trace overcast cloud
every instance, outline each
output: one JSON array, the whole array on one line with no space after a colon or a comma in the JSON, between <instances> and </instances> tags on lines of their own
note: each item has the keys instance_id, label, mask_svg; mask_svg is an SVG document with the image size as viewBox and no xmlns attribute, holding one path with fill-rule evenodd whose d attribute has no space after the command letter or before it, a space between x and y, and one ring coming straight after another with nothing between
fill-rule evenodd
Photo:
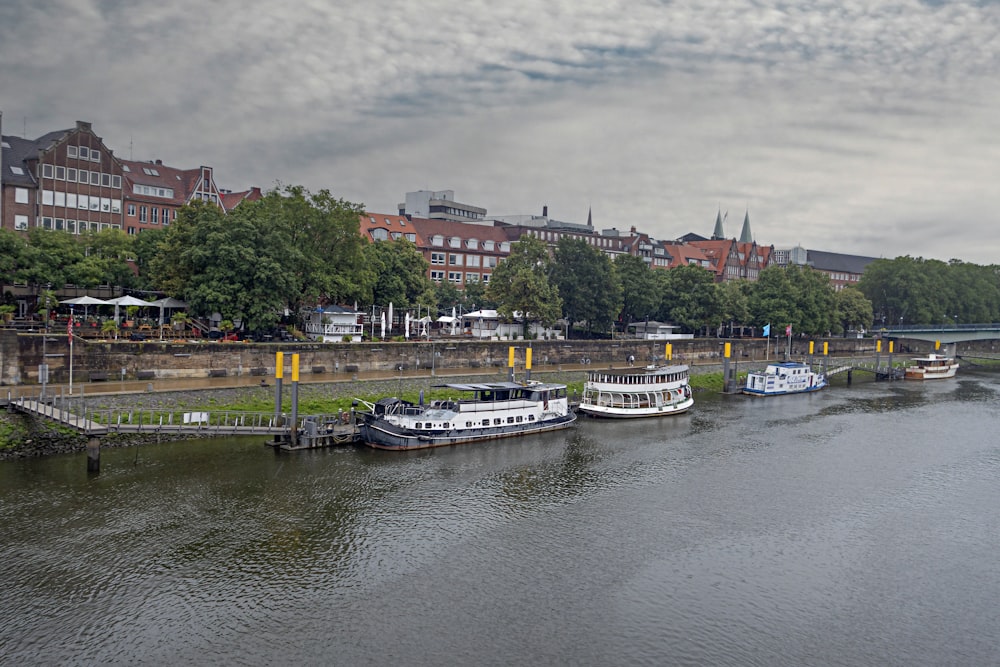
<instances>
[{"instance_id":1,"label":"overcast cloud","mask_svg":"<svg viewBox=\"0 0 1000 667\"><path fill-rule=\"evenodd\" d=\"M123 0L15 0L0 4L0 99L4 134L36 136L86 120L122 158L159 159L174 167L214 166L219 184L234 189L283 183L330 190L373 211L393 213L407 190L453 188L459 201L485 207L494 215L548 212L560 221L585 222L590 207L598 229L636 227L664 240L692 231L710 236L718 208L729 212L725 233L737 237L746 208L758 243L887 257L907 255L1000 264L1000 5L994 2L728 1L486 0L369 0L353 2L245 0L130 2Z\"/></svg>"}]
</instances>

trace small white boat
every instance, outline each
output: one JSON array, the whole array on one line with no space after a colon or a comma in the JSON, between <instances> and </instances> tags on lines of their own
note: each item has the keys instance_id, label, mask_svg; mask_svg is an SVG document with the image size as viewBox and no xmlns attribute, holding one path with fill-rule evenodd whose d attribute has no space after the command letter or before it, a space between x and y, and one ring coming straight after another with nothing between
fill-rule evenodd
<instances>
[{"instance_id":1,"label":"small white boat","mask_svg":"<svg viewBox=\"0 0 1000 667\"><path fill-rule=\"evenodd\" d=\"M828 382L823 374L813 371L809 365L801 362L776 362L769 364L763 372L752 372L748 373L743 393L758 396L765 396L782 395L817 391L827 386Z\"/></svg>"},{"instance_id":2,"label":"small white boat","mask_svg":"<svg viewBox=\"0 0 1000 667\"><path fill-rule=\"evenodd\" d=\"M951 378L956 375L959 365L953 358L933 353L924 357L912 358L912 365L906 367L904 378L910 380L923 380Z\"/></svg>"},{"instance_id":3,"label":"small white boat","mask_svg":"<svg viewBox=\"0 0 1000 667\"><path fill-rule=\"evenodd\" d=\"M689 368L685 365L649 366L642 369L631 368L589 371L584 387L583 397L577 410L592 417L621 418L659 417L679 414L688 410L694 403L689 382Z\"/></svg>"},{"instance_id":4,"label":"small white boat","mask_svg":"<svg viewBox=\"0 0 1000 667\"><path fill-rule=\"evenodd\" d=\"M383 398L373 404L363 401L369 411L357 414L360 436L366 444L377 449L396 450L420 449L489 440L550 431L569 427L576 421L576 415L569 407L566 386L562 384L499 382L476 384L447 384L438 386L454 390L455 400L434 401L428 404L415 404L396 398Z\"/></svg>"}]
</instances>

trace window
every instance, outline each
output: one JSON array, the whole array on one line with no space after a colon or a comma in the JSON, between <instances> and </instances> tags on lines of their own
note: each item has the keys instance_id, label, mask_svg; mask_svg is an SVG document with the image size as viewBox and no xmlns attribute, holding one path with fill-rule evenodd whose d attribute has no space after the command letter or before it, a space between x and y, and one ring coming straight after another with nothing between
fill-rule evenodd
<instances>
[{"instance_id":1,"label":"window","mask_svg":"<svg viewBox=\"0 0 1000 667\"><path fill-rule=\"evenodd\" d=\"M46 229L52 229L53 220L49 217L43 217L42 220L42 227Z\"/></svg>"},{"instance_id":2,"label":"window","mask_svg":"<svg viewBox=\"0 0 1000 667\"><path fill-rule=\"evenodd\" d=\"M73 193L67 193L66 198L66 206L69 208L77 208L78 205L77 200L77 195Z\"/></svg>"},{"instance_id":3,"label":"window","mask_svg":"<svg viewBox=\"0 0 1000 667\"><path fill-rule=\"evenodd\" d=\"M461 284L462 280L462 272L448 272L448 278L449 282L456 284Z\"/></svg>"},{"instance_id":4,"label":"window","mask_svg":"<svg viewBox=\"0 0 1000 667\"><path fill-rule=\"evenodd\" d=\"M480 256L476 255L468 255L466 258L466 266L471 267L480 267Z\"/></svg>"},{"instance_id":5,"label":"window","mask_svg":"<svg viewBox=\"0 0 1000 667\"><path fill-rule=\"evenodd\" d=\"M66 180L70 182L77 182L77 170L74 168L68 168L67 173Z\"/></svg>"},{"instance_id":6,"label":"window","mask_svg":"<svg viewBox=\"0 0 1000 667\"><path fill-rule=\"evenodd\" d=\"M92 171L90 173L90 184L96 186L100 184L100 179L101 173Z\"/></svg>"},{"instance_id":7,"label":"window","mask_svg":"<svg viewBox=\"0 0 1000 667\"><path fill-rule=\"evenodd\" d=\"M158 224L159 220L158 219L158 215L159 209L156 207L151 207L151 224Z\"/></svg>"},{"instance_id":8,"label":"window","mask_svg":"<svg viewBox=\"0 0 1000 667\"><path fill-rule=\"evenodd\" d=\"M101 203L100 198L95 196L89 196L89 210L94 211L99 211Z\"/></svg>"},{"instance_id":9,"label":"window","mask_svg":"<svg viewBox=\"0 0 1000 667\"><path fill-rule=\"evenodd\" d=\"M80 169L82 170L78 170L79 183L86 184L89 182L89 171Z\"/></svg>"},{"instance_id":10,"label":"window","mask_svg":"<svg viewBox=\"0 0 1000 667\"><path fill-rule=\"evenodd\" d=\"M69 145L71 146L67 146L67 156L71 158L76 158L78 154L76 146Z\"/></svg>"},{"instance_id":11,"label":"window","mask_svg":"<svg viewBox=\"0 0 1000 667\"><path fill-rule=\"evenodd\" d=\"M66 220L66 231L70 233L77 234L76 225L76 220Z\"/></svg>"},{"instance_id":12,"label":"window","mask_svg":"<svg viewBox=\"0 0 1000 667\"><path fill-rule=\"evenodd\" d=\"M56 166L55 170L56 180L65 180L66 176L66 168L62 166Z\"/></svg>"},{"instance_id":13,"label":"window","mask_svg":"<svg viewBox=\"0 0 1000 667\"><path fill-rule=\"evenodd\" d=\"M78 195L78 208L80 209L87 210L89 207L89 197L86 195Z\"/></svg>"},{"instance_id":14,"label":"window","mask_svg":"<svg viewBox=\"0 0 1000 667\"><path fill-rule=\"evenodd\" d=\"M79 158L84 160L89 159L89 149L83 146L79 146Z\"/></svg>"},{"instance_id":15,"label":"window","mask_svg":"<svg viewBox=\"0 0 1000 667\"><path fill-rule=\"evenodd\" d=\"M136 214L136 208L135 204L134 204L129 203L127 209L127 215L133 218Z\"/></svg>"},{"instance_id":16,"label":"window","mask_svg":"<svg viewBox=\"0 0 1000 667\"><path fill-rule=\"evenodd\" d=\"M506 241L500 243L500 251L503 253L509 253L510 251L510 243Z\"/></svg>"},{"instance_id":17,"label":"window","mask_svg":"<svg viewBox=\"0 0 1000 667\"><path fill-rule=\"evenodd\" d=\"M54 202L55 206L63 207L66 206L66 193L57 190L54 194Z\"/></svg>"},{"instance_id":18,"label":"window","mask_svg":"<svg viewBox=\"0 0 1000 667\"><path fill-rule=\"evenodd\" d=\"M111 199L111 209L112 213L121 213L121 200L115 199Z\"/></svg>"},{"instance_id":19,"label":"window","mask_svg":"<svg viewBox=\"0 0 1000 667\"><path fill-rule=\"evenodd\" d=\"M494 241L490 240L487 240L483 241L483 249L489 251L493 251L495 247Z\"/></svg>"},{"instance_id":20,"label":"window","mask_svg":"<svg viewBox=\"0 0 1000 667\"><path fill-rule=\"evenodd\" d=\"M161 219L163 224L168 224L169 220L169 209L165 208L161 208Z\"/></svg>"},{"instance_id":21,"label":"window","mask_svg":"<svg viewBox=\"0 0 1000 667\"><path fill-rule=\"evenodd\" d=\"M42 164L42 174L44 178L50 178L50 179L54 177L54 169L53 165L49 164Z\"/></svg>"},{"instance_id":22,"label":"window","mask_svg":"<svg viewBox=\"0 0 1000 667\"><path fill-rule=\"evenodd\" d=\"M24 170L20 167L11 165L10 167L10 171L14 174L23 176L25 174Z\"/></svg>"},{"instance_id":23,"label":"window","mask_svg":"<svg viewBox=\"0 0 1000 667\"><path fill-rule=\"evenodd\" d=\"M416 235L413 233L407 233L406 232L405 237L409 242L416 243Z\"/></svg>"},{"instance_id":24,"label":"window","mask_svg":"<svg viewBox=\"0 0 1000 667\"><path fill-rule=\"evenodd\" d=\"M14 229L20 231L26 231L28 228L28 216L24 215L14 215Z\"/></svg>"},{"instance_id":25,"label":"window","mask_svg":"<svg viewBox=\"0 0 1000 667\"><path fill-rule=\"evenodd\" d=\"M431 252L431 264L436 265L445 265L445 253L439 252Z\"/></svg>"},{"instance_id":26,"label":"window","mask_svg":"<svg viewBox=\"0 0 1000 667\"><path fill-rule=\"evenodd\" d=\"M54 229L60 231L64 229L64 219L60 218L55 218L54 221Z\"/></svg>"},{"instance_id":27,"label":"window","mask_svg":"<svg viewBox=\"0 0 1000 667\"><path fill-rule=\"evenodd\" d=\"M463 254L449 254L449 265L454 266L463 266Z\"/></svg>"},{"instance_id":28,"label":"window","mask_svg":"<svg viewBox=\"0 0 1000 667\"><path fill-rule=\"evenodd\" d=\"M431 245L436 246L444 246L444 239L443 235L438 234L431 237Z\"/></svg>"},{"instance_id":29,"label":"window","mask_svg":"<svg viewBox=\"0 0 1000 667\"><path fill-rule=\"evenodd\" d=\"M466 248L471 249L477 249L479 244L478 240L473 238L474 239L468 239L465 244Z\"/></svg>"},{"instance_id":30,"label":"window","mask_svg":"<svg viewBox=\"0 0 1000 667\"><path fill-rule=\"evenodd\" d=\"M117 175L113 175L111 178L111 187L117 189L121 189L121 176Z\"/></svg>"},{"instance_id":31,"label":"window","mask_svg":"<svg viewBox=\"0 0 1000 667\"><path fill-rule=\"evenodd\" d=\"M490 279L490 274L482 274L482 281L485 285L485 283L489 283Z\"/></svg>"},{"instance_id":32,"label":"window","mask_svg":"<svg viewBox=\"0 0 1000 667\"><path fill-rule=\"evenodd\" d=\"M431 280L436 282L440 282L444 280L445 275L444 271L438 271L432 270L430 273Z\"/></svg>"},{"instance_id":33,"label":"window","mask_svg":"<svg viewBox=\"0 0 1000 667\"><path fill-rule=\"evenodd\" d=\"M24 188L15 188L15 203L29 204L29 198L28 189Z\"/></svg>"},{"instance_id":34,"label":"window","mask_svg":"<svg viewBox=\"0 0 1000 667\"><path fill-rule=\"evenodd\" d=\"M42 199L41 203L44 205L53 205L54 202L53 191L47 190L42 190Z\"/></svg>"},{"instance_id":35,"label":"window","mask_svg":"<svg viewBox=\"0 0 1000 667\"><path fill-rule=\"evenodd\" d=\"M379 241L387 240L389 235L387 230L383 228L375 228L371 230L371 234L374 240Z\"/></svg>"},{"instance_id":36,"label":"window","mask_svg":"<svg viewBox=\"0 0 1000 667\"><path fill-rule=\"evenodd\" d=\"M111 174L102 173L101 176L101 185L104 187L110 187L111 183Z\"/></svg>"},{"instance_id":37,"label":"window","mask_svg":"<svg viewBox=\"0 0 1000 667\"><path fill-rule=\"evenodd\" d=\"M465 280L466 284L473 283L479 283L479 273L465 273Z\"/></svg>"},{"instance_id":38,"label":"window","mask_svg":"<svg viewBox=\"0 0 1000 667\"><path fill-rule=\"evenodd\" d=\"M461 239L458 237L449 237L449 246L453 248L461 248Z\"/></svg>"},{"instance_id":39,"label":"window","mask_svg":"<svg viewBox=\"0 0 1000 667\"><path fill-rule=\"evenodd\" d=\"M143 223L147 222L147 206L139 206L139 222L143 222Z\"/></svg>"},{"instance_id":40,"label":"window","mask_svg":"<svg viewBox=\"0 0 1000 667\"><path fill-rule=\"evenodd\" d=\"M90 154L90 161L95 162L101 162L101 155L98 149L91 149Z\"/></svg>"}]
</instances>

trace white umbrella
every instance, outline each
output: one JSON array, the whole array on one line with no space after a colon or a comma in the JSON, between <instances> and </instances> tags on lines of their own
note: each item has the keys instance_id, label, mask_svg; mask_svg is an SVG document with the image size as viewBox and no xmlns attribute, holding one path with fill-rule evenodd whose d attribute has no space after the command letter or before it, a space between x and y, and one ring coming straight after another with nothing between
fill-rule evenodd
<instances>
[{"instance_id":1,"label":"white umbrella","mask_svg":"<svg viewBox=\"0 0 1000 667\"><path fill-rule=\"evenodd\" d=\"M113 304L115 307L115 311L114 318L116 323L118 322L119 312L119 306L152 306L152 303L137 298L130 295L125 295L120 297L106 301L105 304Z\"/></svg>"},{"instance_id":2,"label":"white umbrella","mask_svg":"<svg viewBox=\"0 0 1000 667\"><path fill-rule=\"evenodd\" d=\"M456 317L456 309L457 308L453 307L452 312L451 335L456 335L457 320Z\"/></svg>"},{"instance_id":3,"label":"white umbrella","mask_svg":"<svg viewBox=\"0 0 1000 667\"><path fill-rule=\"evenodd\" d=\"M410 316L409 311L405 313L404 335L405 339L409 339L410 331Z\"/></svg>"},{"instance_id":4,"label":"white umbrella","mask_svg":"<svg viewBox=\"0 0 1000 667\"><path fill-rule=\"evenodd\" d=\"M160 337L162 338L162 326L164 323L164 309L168 308L172 309L187 308L187 303L171 297L167 297L151 302L151 306L158 306L160 311L159 318Z\"/></svg>"},{"instance_id":5,"label":"white umbrella","mask_svg":"<svg viewBox=\"0 0 1000 667\"><path fill-rule=\"evenodd\" d=\"M74 298L61 301L62 304L77 305L85 305L84 317L87 317L88 313L87 305L108 305L110 302L86 295L84 296Z\"/></svg>"},{"instance_id":6,"label":"white umbrella","mask_svg":"<svg viewBox=\"0 0 1000 667\"><path fill-rule=\"evenodd\" d=\"M385 338L386 330L386 315L384 311L381 314L381 333L380 338Z\"/></svg>"},{"instance_id":7,"label":"white umbrella","mask_svg":"<svg viewBox=\"0 0 1000 667\"><path fill-rule=\"evenodd\" d=\"M393 318L393 305L391 301L388 308L388 328L391 333Z\"/></svg>"}]
</instances>

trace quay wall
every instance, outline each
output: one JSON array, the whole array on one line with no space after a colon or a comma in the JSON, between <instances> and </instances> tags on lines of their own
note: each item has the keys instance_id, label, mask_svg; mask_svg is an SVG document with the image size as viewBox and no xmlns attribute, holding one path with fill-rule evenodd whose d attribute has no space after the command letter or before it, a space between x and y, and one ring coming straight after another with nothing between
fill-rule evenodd
<instances>
[{"instance_id":1,"label":"quay wall","mask_svg":"<svg viewBox=\"0 0 1000 667\"><path fill-rule=\"evenodd\" d=\"M516 346L515 362L518 373L524 369L524 346L532 346L534 370L546 370L590 364L622 365L633 355L637 366L664 359L665 342L631 339L591 340L480 341L457 337L425 341L350 343L283 342L279 343L163 341L74 341L72 356L73 376L76 382L248 376L275 377L276 351L284 352L287 379L293 354L300 354L300 375L339 373L345 374L436 369L496 372L507 367L509 346ZM58 334L23 333L0 329L0 385L39 385L39 366L44 360L49 366L48 384L65 384L69 380L71 357L65 332ZM830 356L873 355L876 341L870 338L794 338L791 355L798 357L807 354L809 341L814 340L817 357L826 341ZM721 358L725 339L700 338L671 341L675 362L698 363ZM740 363L781 357L786 348L760 339L732 339L732 358ZM896 348L900 354L931 352L932 344L908 339ZM994 341L961 343L962 352L978 348L992 352Z\"/></svg>"}]
</instances>

